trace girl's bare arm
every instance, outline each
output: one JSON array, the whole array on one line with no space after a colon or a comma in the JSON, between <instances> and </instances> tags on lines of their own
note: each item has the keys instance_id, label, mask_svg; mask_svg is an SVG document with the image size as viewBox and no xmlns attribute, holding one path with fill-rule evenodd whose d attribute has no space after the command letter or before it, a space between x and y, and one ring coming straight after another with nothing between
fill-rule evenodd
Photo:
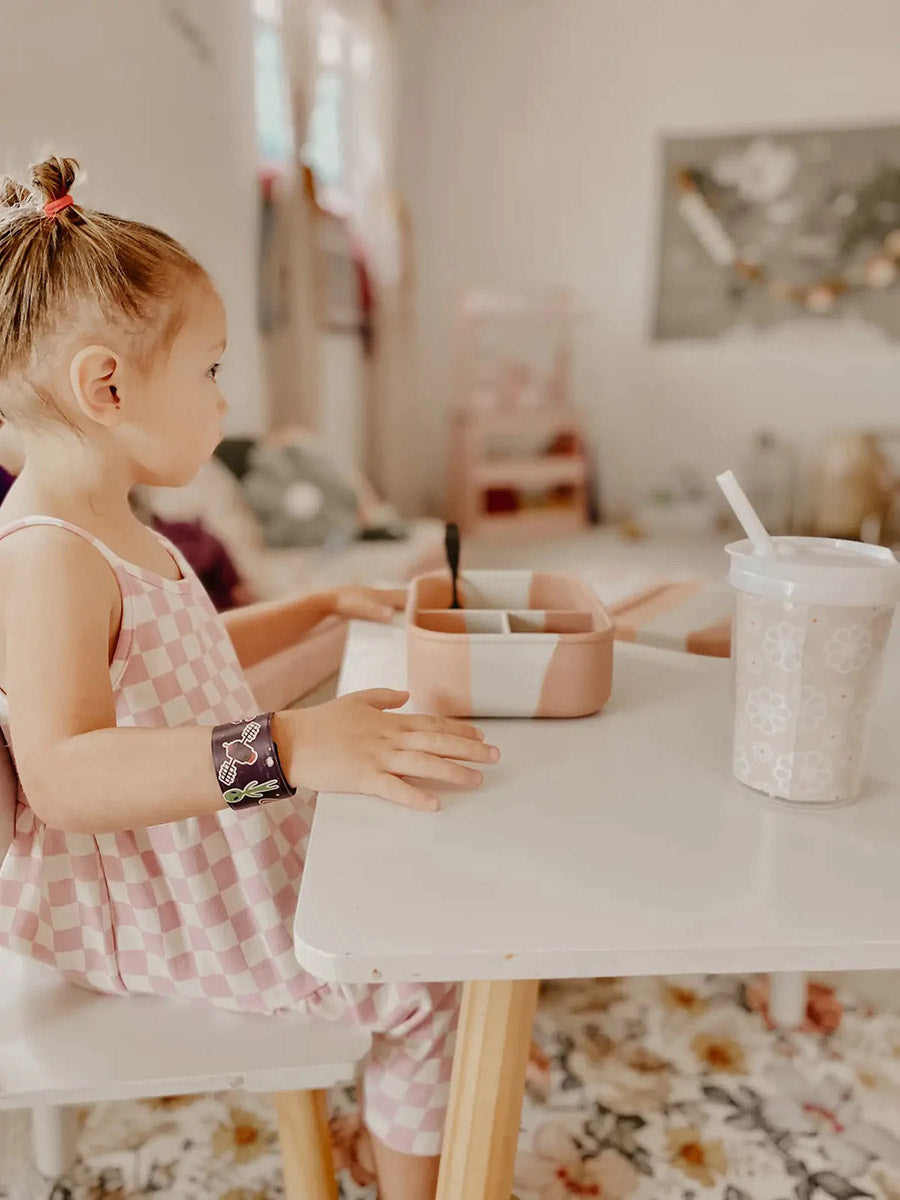
<instances>
[{"instance_id":1,"label":"girl's bare arm","mask_svg":"<svg viewBox=\"0 0 900 1200\"><path fill-rule=\"evenodd\" d=\"M404 590L386 590L346 587L305 597L259 603L230 611L224 615L224 622L241 663L246 668L295 644L326 617L336 615L344 617L383 621L390 620L394 611L403 607L406 594Z\"/></svg>"},{"instance_id":2,"label":"girl's bare arm","mask_svg":"<svg viewBox=\"0 0 900 1200\"><path fill-rule=\"evenodd\" d=\"M38 817L53 828L92 833L111 832L183 819L225 807L211 764L210 728L191 725L175 728L118 728L109 673L110 628L119 606L118 586L112 570L92 546L61 531L42 527L0 543L0 624L2 628L2 685L8 693L12 745L25 795ZM381 711L404 701L402 693L373 693L343 698L326 706L278 714L273 728L290 783L315 789L370 793L421 809L438 807L432 790L406 782L405 775L475 787L481 780L480 773L453 760L492 763L497 755L471 727L438 719L401 716Z\"/></svg>"}]
</instances>

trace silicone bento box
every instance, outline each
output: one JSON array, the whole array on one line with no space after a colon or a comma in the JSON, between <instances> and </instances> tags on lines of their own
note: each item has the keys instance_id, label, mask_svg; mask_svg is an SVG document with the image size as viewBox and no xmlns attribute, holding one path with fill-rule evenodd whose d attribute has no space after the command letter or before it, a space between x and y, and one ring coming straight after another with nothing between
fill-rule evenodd
<instances>
[{"instance_id":1,"label":"silicone bento box","mask_svg":"<svg viewBox=\"0 0 900 1200\"><path fill-rule=\"evenodd\" d=\"M589 586L575 575L521 571L466 571L459 575L460 610L451 610L451 580L448 572L423 575L412 580L407 606L408 676L411 699L422 711L446 716L572 718L598 713L611 693L614 623Z\"/></svg>"}]
</instances>

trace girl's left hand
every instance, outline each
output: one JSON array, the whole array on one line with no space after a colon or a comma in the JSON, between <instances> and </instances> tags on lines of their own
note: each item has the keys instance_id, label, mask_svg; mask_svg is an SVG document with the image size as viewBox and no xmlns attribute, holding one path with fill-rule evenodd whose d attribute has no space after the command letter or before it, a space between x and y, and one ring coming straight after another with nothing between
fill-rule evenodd
<instances>
[{"instance_id":1,"label":"girl's left hand","mask_svg":"<svg viewBox=\"0 0 900 1200\"><path fill-rule=\"evenodd\" d=\"M396 612L405 609L407 594L405 589L377 589L353 586L337 588L331 593L334 604L334 614L350 619L357 619L383 623L391 622Z\"/></svg>"}]
</instances>

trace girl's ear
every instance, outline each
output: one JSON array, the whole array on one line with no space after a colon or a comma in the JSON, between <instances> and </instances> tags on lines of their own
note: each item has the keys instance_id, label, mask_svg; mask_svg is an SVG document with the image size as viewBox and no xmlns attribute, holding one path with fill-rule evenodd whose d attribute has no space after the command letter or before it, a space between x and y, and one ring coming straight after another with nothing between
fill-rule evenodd
<instances>
[{"instance_id":1,"label":"girl's ear","mask_svg":"<svg viewBox=\"0 0 900 1200\"><path fill-rule=\"evenodd\" d=\"M106 427L112 427L118 424L121 418L121 403L116 384L119 368L119 360L116 354L106 346L92 345L81 349L74 357L70 366L69 379L77 405L88 418Z\"/></svg>"}]
</instances>

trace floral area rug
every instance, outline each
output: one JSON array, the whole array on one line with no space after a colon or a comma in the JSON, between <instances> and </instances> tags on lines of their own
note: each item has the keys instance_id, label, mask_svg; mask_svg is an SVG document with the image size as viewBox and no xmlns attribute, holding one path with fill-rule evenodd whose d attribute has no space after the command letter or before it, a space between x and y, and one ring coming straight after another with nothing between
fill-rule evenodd
<instances>
[{"instance_id":1,"label":"floral area rug","mask_svg":"<svg viewBox=\"0 0 900 1200\"><path fill-rule=\"evenodd\" d=\"M593 980L544 985L529 1068L514 1191L519 1200L569 1200L573 1197L636 1200L850 1200L859 1197L900 1200L900 1015L877 1011L821 985L811 985L806 1030L788 1035L770 1028L765 982L720 976L704 979ZM87 1112L80 1143L81 1157L69 1176L50 1185L27 1166L26 1117L15 1115L0 1128L0 1198L7 1200L280 1200L283 1196L274 1110L268 1097L235 1092L193 1097L98 1105ZM371 1154L356 1111L352 1087L334 1092L332 1132L344 1200L375 1200Z\"/></svg>"}]
</instances>

